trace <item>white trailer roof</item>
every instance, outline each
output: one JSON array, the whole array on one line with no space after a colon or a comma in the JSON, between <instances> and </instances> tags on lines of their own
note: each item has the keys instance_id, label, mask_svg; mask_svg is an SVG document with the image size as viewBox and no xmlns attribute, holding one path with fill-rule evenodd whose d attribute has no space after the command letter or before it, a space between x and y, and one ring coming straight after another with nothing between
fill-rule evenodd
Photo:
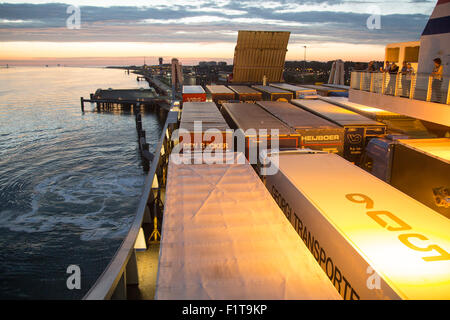
<instances>
[{"instance_id":1,"label":"white trailer roof","mask_svg":"<svg viewBox=\"0 0 450 320\"><path fill-rule=\"evenodd\" d=\"M450 164L450 138L441 138L439 139L405 139L397 140L397 143L404 145L419 152L427 154L439 159L449 164Z\"/></svg>"},{"instance_id":2,"label":"white trailer roof","mask_svg":"<svg viewBox=\"0 0 450 320\"><path fill-rule=\"evenodd\" d=\"M333 154L299 154L292 153L279 155L279 171L288 178L286 182L293 184L342 236L403 299L450 299L450 220L340 157ZM360 196L353 196L360 203L352 202L346 196L351 194L361 194L369 197L372 203L364 202ZM410 242L409 247L399 240L401 235L413 235L406 240ZM379 212L379 223L369 216L368 212ZM411 229L399 230L400 220L407 224ZM433 261L426 261L422 258L443 256L441 260ZM438 246L441 251L426 248L432 245ZM422 250L413 250L413 246Z\"/></svg>"},{"instance_id":3,"label":"white trailer roof","mask_svg":"<svg viewBox=\"0 0 450 320\"><path fill-rule=\"evenodd\" d=\"M215 103L211 102L185 102L183 105L182 115L181 117L180 128L193 132L195 128L195 121L201 121L202 127L202 133L210 129L216 129L220 131L225 131L228 129L230 129L222 115L218 109Z\"/></svg>"},{"instance_id":4,"label":"white trailer roof","mask_svg":"<svg viewBox=\"0 0 450 320\"><path fill-rule=\"evenodd\" d=\"M373 120L354 112L322 100L305 100L295 99L290 102L309 111L317 114L329 120L339 124L343 126L350 125L366 125L385 126L384 124Z\"/></svg>"},{"instance_id":5,"label":"white trailer roof","mask_svg":"<svg viewBox=\"0 0 450 320\"><path fill-rule=\"evenodd\" d=\"M361 114L372 119L376 119L378 117L401 118L409 118L405 116L395 113L377 108L372 107L352 102L350 102L348 98L344 97L319 97L319 99L328 102L342 107L347 109Z\"/></svg>"},{"instance_id":6,"label":"white trailer roof","mask_svg":"<svg viewBox=\"0 0 450 320\"><path fill-rule=\"evenodd\" d=\"M306 93L317 94L317 91L314 89L303 87L301 87L285 83L271 83L270 86L281 89L293 92L302 92Z\"/></svg>"},{"instance_id":7,"label":"white trailer roof","mask_svg":"<svg viewBox=\"0 0 450 320\"><path fill-rule=\"evenodd\" d=\"M205 93L205 92L202 86L194 85L184 85L182 89L183 90L183 94L201 94Z\"/></svg>"},{"instance_id":8,"label":"white trailer roof","mask_svg":"<svg viewBox=\"0 0 450 320\"><path fill-rule=\"evenodd\" d=\"M213 94L234 94L234 92L224 85L207 85L206 87L209 92Z\"/></svg>"},{"instance_id":9,"label":"white trailer roof","mask_svg":"<svg viewBox=\"0 0 450 320\"><path fill-rule=\"evenodd\" d=\"M214 299L237 299L241 300L254 299L342 299L333 285L286 218L248 162L244 164L182 164L178 165L171 161L169 164L166 200L162 230L159 266L155 299L191 299L195 300Z\"/></svg>"}]
</instances>

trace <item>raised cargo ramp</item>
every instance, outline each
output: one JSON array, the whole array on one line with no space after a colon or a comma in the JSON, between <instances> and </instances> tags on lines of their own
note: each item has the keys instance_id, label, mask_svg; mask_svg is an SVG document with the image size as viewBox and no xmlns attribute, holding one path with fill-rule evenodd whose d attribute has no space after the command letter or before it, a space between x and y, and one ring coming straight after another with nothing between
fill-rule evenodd
<instances>
[{"instance_id":1,"label":"raised cargo ramp","mask_svg":"<svg viewBox=\"0 0 450 320\"><path fill-rule=\"evenodd\" d=\"M234 55L233 68L233 77L232 82L237 83L253 83L262 82L264 75L269 82L278 82L282 81L288 42L289 42L290 32L253 31L245 31L239 30L238 37Z\"/></svg>"},{"instance_id":2,"label":"raised cargo ramp","mask_svg":"<svg viewBox=\"0 0 450 320\"><path fill-rule=\"evenodd\" d=\"M229 300L340 299L339 295L324 272L298 236L261 181L249 164L178 164L170 161L168 171L166 201L163 220L159 267L155 298L161 300Z\"/></svg>"},{"instance_id":3,"label":"raised cargo ramp","mask_svg":"<svg viewBox=\"0 0 450 320\"><path fill-rule=\"evenodd\" d=\"M339 291L347 299L441 299L446 300L450 299L450 221L424 205L336 155L330 154L279 154L278 174L267 177L267 188L282 207L302 239L312 251Z\"/></svg>"}]
</instances>

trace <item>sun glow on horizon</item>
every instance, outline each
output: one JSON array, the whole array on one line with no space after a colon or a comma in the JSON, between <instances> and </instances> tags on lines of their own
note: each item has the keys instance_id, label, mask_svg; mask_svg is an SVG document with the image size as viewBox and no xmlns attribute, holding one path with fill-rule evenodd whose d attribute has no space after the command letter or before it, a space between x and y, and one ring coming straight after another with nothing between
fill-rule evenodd
<instances>
[{"instance_id":1,"label":"sun glow on horizon","mask_svg":"<svg viewBox=\"0 0 450 320\"><path fill-rule=\"evenodd\" d=\"M234 55L235 43L227 42L205 43L206 42L162 43L128 42L47 42L22 41L18 42L0 42L0 60L26 60L59 59L101 58L115 60L122 57L159 57L177 57L191 61L198 59L217 59L232 60ZM370 60L384 59L384 45L363 45L336 43L323 43L307 46L306 53L307 60L326 61L340 59L347 61L357 61L366 62ZM294 43L289 45L286 60L304 60L305 44Z\"/></svg>"}]
</instances>

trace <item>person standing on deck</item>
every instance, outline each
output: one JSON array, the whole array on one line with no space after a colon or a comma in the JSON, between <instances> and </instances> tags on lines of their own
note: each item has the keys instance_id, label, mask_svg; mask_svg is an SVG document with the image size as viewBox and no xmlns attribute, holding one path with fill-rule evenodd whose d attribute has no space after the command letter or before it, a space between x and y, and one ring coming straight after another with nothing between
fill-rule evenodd
<instances>
[{"instance_id":1,"label":"person standing on deck","mask_svg":"<svg viewBox=\"0 0 450 320\"><path fill-rule=\"evenodd\" d=\"M402 87L402 96L407 97L409 97L410 93L411 82L412 74L414 73L414 69L412 67L411 63L403 62L403 66L401 70L402 78L401 77Z\"/></svg>"},{"instance_id":2,"label":"person standing on deck","mask_svg":"<svg viewBox=\"0 0 450 320\"><path fill-rule=\"evenodd\" d=\"M396 78L399 71L399 67L394 62L390 65L389 72L389 81L387 89L386 94L390 95L394 95L395 91L395 88Z\"/></svg>"},{"instance_id":3,"label":"person standing on deck","mask_svg":"<svg viewBox=\"0 0 450 320\"><path fill-rule=\"evenodd\" d=\"M436 58L433 60L435 66L431 75L433 79L432 82L432 94L431 101L441 103L442 94L441 91L443 72L443 67L442 62L440 58Z\"/></svg>"}]
</instances>

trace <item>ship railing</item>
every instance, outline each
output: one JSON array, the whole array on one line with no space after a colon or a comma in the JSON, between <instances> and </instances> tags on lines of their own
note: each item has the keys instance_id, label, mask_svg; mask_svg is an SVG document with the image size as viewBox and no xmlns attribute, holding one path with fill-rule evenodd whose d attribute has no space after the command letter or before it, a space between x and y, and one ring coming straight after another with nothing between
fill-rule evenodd
<instances>
[{"instance_id":1,"label":"ship railing","mask_svg":"<svg viewBox=\"0 0 450 320\"><path fill-rule=\"evenodd\" d=\"M404 75L400 73L396 74L392 74L379 72L362 72L356 71L351 73L351 89L405 98L430 102L445 104L450 105L450 77L444 77L440 80L436 79L432 76L428 74L408 74Z\"/></svg>"},{"instance_id":2,"label":"ship railing","mask_svg":"<svg viewBox=\"0 0 450 320\"><path fill-rule=\"evenodd\" d=\"M155 149L156 151L147 176L145 182L144 188L136 212L134 220L125 238L116 252L114 256L106 268L83 298L83 300L94 300L127 299L127 285L138 285L138 275L135 245L146 215L151 215L159 218L162 217L163 203L162 192L165 188L168 161L173 145L171 138L172 133L176 126L179 116L179 112L170 110L168 114L158 143Z\"/></svg>"}]
</instances>

